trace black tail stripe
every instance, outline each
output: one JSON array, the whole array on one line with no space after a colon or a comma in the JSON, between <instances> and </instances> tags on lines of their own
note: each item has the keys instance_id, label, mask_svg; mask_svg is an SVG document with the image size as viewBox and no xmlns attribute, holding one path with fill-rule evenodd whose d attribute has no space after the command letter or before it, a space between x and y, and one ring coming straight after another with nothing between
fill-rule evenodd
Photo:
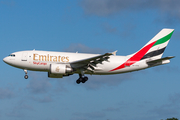
<instances>
[{"instance_id":1,"label":"black tail stripe","mask_svg":"<svg viewBox=\"0 0 180 120\"><path fill-rule=\"evenodd\" d=\"M163 53L166 47L155 51L153 51L151 52L146 54L146 56L145 54L141 60L152 57L159 55Z\"/></svg>"}]
</instances>

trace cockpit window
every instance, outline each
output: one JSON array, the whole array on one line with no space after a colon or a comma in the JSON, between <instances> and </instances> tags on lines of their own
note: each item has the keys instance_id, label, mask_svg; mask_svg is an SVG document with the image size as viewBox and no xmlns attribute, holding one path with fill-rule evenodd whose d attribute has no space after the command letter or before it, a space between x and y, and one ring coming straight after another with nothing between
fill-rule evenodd
<instances>
[{"instance_id":1,"label":"cockpit window","mask_svg":"<svg viewBox=\"0 0 180 120\"><path fill-rule=\"evenodd\" d=\"M15 54L11 54L8 56L15 57Z\"/></svg>"}]
</instances>

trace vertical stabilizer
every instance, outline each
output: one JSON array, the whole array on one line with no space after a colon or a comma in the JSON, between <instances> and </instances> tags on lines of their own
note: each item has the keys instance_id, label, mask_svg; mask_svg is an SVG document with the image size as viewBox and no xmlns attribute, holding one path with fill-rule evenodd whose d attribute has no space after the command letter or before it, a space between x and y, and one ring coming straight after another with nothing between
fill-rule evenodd
<instances>
[{"instance_id":1,"label":"vertical stabilizer","mask_svg":"<svg viewBox=\"0 0 180 120\"><path fill-rule=\"evenodd\" d=\"M142 57L141 60L144 59L148 58L159 59L161 58L166 47L167 46L170 39L174 31L174 29L162 29L159 33L148 42L140 51L145 48L145 47L150 46L146 53L142 56L144 57L140 56Z\"/></svg>"},{"instance_id":2,"label":"vertical stabilizer","mask_svg":"<svg viewBox=\"0 0 180 120\"><path fill-rule=\"evenodd\" d=\"M116 68L110 71L113 71L121 69L128 65L129 66L141 60L156 60L161 59L161 58L166 47L174 31L174 29L163 29L154 37L144 46L137 52L133 54L129 55L127 61L122 64Z\"/></svg>"}]
</instances>

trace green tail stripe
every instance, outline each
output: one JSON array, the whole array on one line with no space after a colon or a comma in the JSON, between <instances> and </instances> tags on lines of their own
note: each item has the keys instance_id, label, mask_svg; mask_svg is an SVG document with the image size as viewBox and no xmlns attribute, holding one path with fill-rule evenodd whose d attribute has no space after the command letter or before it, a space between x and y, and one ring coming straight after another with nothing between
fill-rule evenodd
<instances>
[{"instance_id":1,"label":"green tail stripe","mask_svg":"<svg viewBox=\"0 0 180 120\"><path fill-rule=\"evenodd\" d=\"M164 43L169 40L170 40L171 37L174 31L172 32L166 36L158 40L157 41L152 47L157 45L160 44Z\"/></svg>"}]
</instances>

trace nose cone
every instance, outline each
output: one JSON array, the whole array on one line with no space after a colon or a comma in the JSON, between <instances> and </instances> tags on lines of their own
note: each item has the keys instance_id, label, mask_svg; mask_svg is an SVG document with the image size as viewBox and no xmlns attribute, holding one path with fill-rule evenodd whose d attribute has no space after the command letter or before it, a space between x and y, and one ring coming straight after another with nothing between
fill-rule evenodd
<instances>
[{"instance_id":1,"label":"nose cone","mask_svg":"<svg viewBox=\"0 0 180 120\"><path fill-rule=\"evenodd\" d=\"M14 58L8 56L4 58L3 61L7 64L12 66L16 64L14 63L16 63Z\"/></svg>"},{"instance_id":2,"label":"nose cone","mask_svg":"<svg viewBox=\"0 0 180 120\"><path fill-rule=\"evenodd\" d=\"M6 56L3 60L6 64L7 62L7 58Z\"/></svg>"}]
</instances>

